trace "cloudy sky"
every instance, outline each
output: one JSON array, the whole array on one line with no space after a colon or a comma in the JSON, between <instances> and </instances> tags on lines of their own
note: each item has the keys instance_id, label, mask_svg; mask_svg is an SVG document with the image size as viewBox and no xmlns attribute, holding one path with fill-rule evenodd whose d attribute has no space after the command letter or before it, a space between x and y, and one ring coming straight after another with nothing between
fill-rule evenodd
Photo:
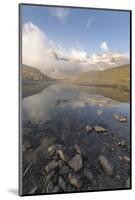
<instances>
[{"instance_id":1,"label":"cloudy sky","mask_svg":"<svg viewBox=\"0 0 135 200\"><path fill-rule=\"evenodd\" d=\"M86 71L95 70L102 70L110 67L114 67L122 64L129 63L130 41L130 19L129 12L117 11L111 11L88 9L61 8L55 7L26 6L23 5L21 10L22 26L22 59L24 64L34 66L50 76L62 78Z\"/></svg>"}]
</instances>

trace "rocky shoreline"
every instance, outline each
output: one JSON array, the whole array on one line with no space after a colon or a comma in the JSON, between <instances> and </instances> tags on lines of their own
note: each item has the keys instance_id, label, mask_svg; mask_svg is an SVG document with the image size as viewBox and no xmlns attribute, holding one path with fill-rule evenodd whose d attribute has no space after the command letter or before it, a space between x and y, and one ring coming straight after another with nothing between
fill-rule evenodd
<instances>
[{"instance_id":1,"label":"rocky shoreline","mask_svg":"<svg viewBox=\"0 0 135 200\"><path fill-rule=\"evenodd\" d=\"M90 124L81 125L77 130L73 128L74 123L70 124L65 122L65 119L57 121L57 118L55 122L51 120L41 124L35 124L29 120L30 121L23 121L23 194L60 193L66 192L89 191L105 190L118 189L130 189L130 145L129 141L124 140L116 133L110 131L105 127L98 124L94 125ZM127 116L115 115L114 118L119 123L126 123L128 120Z\"/></svg>"}]
</instances>

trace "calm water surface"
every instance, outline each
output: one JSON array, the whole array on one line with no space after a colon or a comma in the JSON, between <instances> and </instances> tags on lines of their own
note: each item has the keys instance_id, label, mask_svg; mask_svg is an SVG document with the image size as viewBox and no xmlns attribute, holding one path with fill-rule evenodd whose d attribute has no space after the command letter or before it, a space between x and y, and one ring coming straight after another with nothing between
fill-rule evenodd
<instances>
[{"instance_id":1,"label":"calm water surface","mask_svg":"<svg viewBox=\"0 0 135 200\"><path fill-rule=\"evenodd\" d=\"M126 92L120 91L116 89L104 88L100 88L84 86L76 86L69 83L60 82L53 85L51 85L46 88L39 93L35 95L24 98L22 102L22 110L23 120L30 120L36 123L41 124L49 120L56 121L56 119L61 119L68 123L75 128L75 127L80 127L88 124L89 123L94 125L98 124L106 127L111 132L116 132L125 138L129 138L129 133L130 125L129 121L130 113L129 94ZM128 117L128 123L121 123L112 117L116 114L120 114Z\"/></svg>"}]
</instances>

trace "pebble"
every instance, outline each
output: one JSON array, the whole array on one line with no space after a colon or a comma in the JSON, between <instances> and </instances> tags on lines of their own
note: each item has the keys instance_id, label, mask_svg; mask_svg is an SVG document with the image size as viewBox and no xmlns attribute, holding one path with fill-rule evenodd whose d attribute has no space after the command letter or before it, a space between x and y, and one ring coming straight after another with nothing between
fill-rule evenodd
<instances>
[{"instance_id":1,"label":"pebble","mask_svg":"<svg viewBox=\"0 0 135 200\"><path fill-rule=\"evenodd\" d=\"M55 152L56 149L54 145L53 145L49 147L48 148L48 152L49 156L53 156Z\"/></svg>"},{"instance_id":2,"label":"pebble","mask_svg":"<svg viewBox=\"0 0 135 200\"><path fill-rule=\"evenodd\" d=\"M46 184L54 177L55 171L51 171L46 177Z\"/></svg>"},{"instance_id":3,"label":"pebble","mask_svg":"<svg viewBox=\"0 0 135 200\"><path fill-rule=\"evenodd\" d=\"M113 166L112 165L105 155L100 155L99 158L98 157L101 166L107 175L108 174L110 176L114 175L113 174Z\"/></svg>"},{"instance_id":4,"label":"pebble","mask_svg":"<svg viewBox=\"0 0 135 200\"><path fill-rule=\"evenodd\" d=\"M129 157L124 155L123 158L124 161L129 162L130 162L130 158Z\"/></svg>"},{"instance_id":5,"label":"pebble","mask_svg":"<svg viewBox=\"0 0 135 200\"><path fill-rule=\"evenodd\" d=\"M120 143L120 144L122 147L126 147L127 145L126 141L124 140L123 139Z\"/></svg>"},{"instance_id":6,"label":"pebble","mask_svg":"<svg viewBox=\"0 0 135 200\"><path fill-rule=\"evenodd\" d=\"M75 146L74 144L74 148L78 154L82 154L81 153L80 147L76 144Z\"/></svg>"},{"instance_id":7,"label":"pebble","mask_svg":"<svg viewBox=\"0 0 135 200\"><path fill-rule=\"evenodd\" d=\"M64 150L58 150L57 152L59 156L63 161L67 162L67 159L63 151Z\"/></svg>"},{"instance_id":8,"label":"pebble","mask_svg":"<svg viewBox=\"0 0 135 200\"><path fill-rule=\"evenodd\" d=\"M51 193L53 189L53 187L54 187L52 182L50 181L46 186L46 188L45 189L47 193Z\"/></svg>"},{"instance_id":9,"label":"pebble","mask_svg":"<svg viewBox=\"0 0 135 200\"><path fill-rule=\"evenodd\" d=\"M94 127L94 128L96 132L106 132L106 129L104 127L97 125Z\"/></svg>"},{"instance_id":10,"label":"pebble","mask_svg":"<svg viewBox=\"0 0 135 200\"><path fill-rule=\"evenodd\" d=\"M68 162L68 165L73 169L75 170L73 171L78 171L82 168L83 164L81 156L79 154L75 156Z\"/></svg>"},{"instance_id":11,"label":"pebble","mask_svg":"<svg viewBox=\"0 0 135 200\"><path fill-rule=\"evenodd\" d=\"M115 116L114 114L114 118L119 121L122 122L127 122L128 120L129 119L125 116L120 115L116 114Z\"/></svg>"},{"instance_id":12,"label":"pebble","mask_svg":"<svg viewBox=\"0 0 135 200\"><path fill-rule=\"evenodd\" d=\"M66 183L62 177L60 175L58 182L60 187L64 192L66 189Z\"/></svg>"},{"instance_id":13,"label":"pebble","mask_svg":"<svg viewBox=\"0 0 135 200\"><path fill-rule=\"evenodd\" d=\"M47 173L48 173L59 166L59 162L58 162L54 160L50 162L50 163L45 166L45 169Z\"/></svg>"},{"instance_id":14,"label":"pebble","mask_svg":"<svg viewBox=\"0 0 135 200\"><path fill-rule=\"evenodd\" d=\"M81 187L81 183L78 177L74 175L71 175L69 178L69 180L70 184L76 187L76 188L80 188Z\"/></svg>"}]
</instances>

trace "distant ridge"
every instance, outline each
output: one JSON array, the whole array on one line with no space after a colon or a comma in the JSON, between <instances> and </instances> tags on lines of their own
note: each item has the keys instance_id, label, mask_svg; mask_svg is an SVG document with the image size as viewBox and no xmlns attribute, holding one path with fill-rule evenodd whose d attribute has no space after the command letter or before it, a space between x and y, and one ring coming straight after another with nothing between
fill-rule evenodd
<instances>
[{"instance_id":1,"label":"distant ridge","mask_svg":"<svg viewBox=\"0 0 135 200\"><path fill-rule=\"evenodd\" d=\"M53 79L49 77L44 74L34 67L29 66L24 64L22 64L22 72L21 70L22 75L22 79L25 80L51 80Z\"/></svg>"},{"instance_id":2,"label":"distant ridge","mask_svg":"<svg viewBox=\"0 0 135 200\"><path fill-rule=\"evenodd\" d=\"M124 65L122 65L117 67L108 69L101 71L91 71L83 73L80 74L73 78L72 81L73 83L83 85L87 85L104 87L108 87L119 88L129 91L130 89L130 65L128 64Z\"/></svg>"}]
</instances>

